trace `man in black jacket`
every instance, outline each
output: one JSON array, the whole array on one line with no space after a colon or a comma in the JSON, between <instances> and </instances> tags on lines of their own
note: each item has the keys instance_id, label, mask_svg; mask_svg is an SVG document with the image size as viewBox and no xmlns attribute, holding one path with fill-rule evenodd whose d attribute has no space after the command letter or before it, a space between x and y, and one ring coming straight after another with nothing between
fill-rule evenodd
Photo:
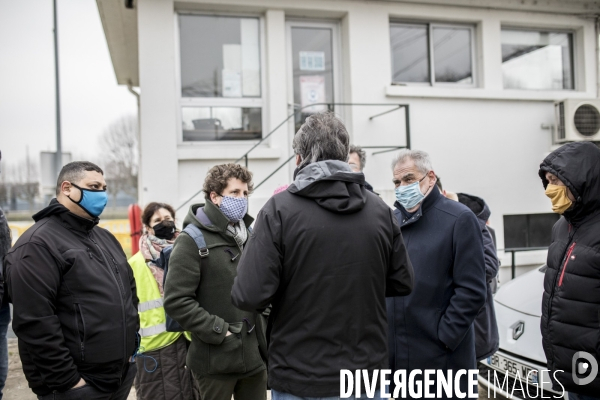
<instances>
[{"instance_id":1,"label":"man in black jacket","mask_svg":"<svg viewBox=\"0 0 600 400\"><path fill-rule=\"evenodd\" d=\"M5 258L4 269L8 292L13 304L13 328L19 340L19 351L25 375L33 392L41 399L104 399L119 400L127 398L137 369L131 358L136 350L139 324L134 276L119 243L111 233L97 226L100 215L106 204L106 185L102 170L94 164L87 162L73 162L64 166L59 175L56 192L57 198L52 200L49 206L33 216L36 223L23 234Z\"/></svg>"},{"instance_id":2,"label":"man in black jacket","mask_svg":"<svg viewBox=\"0 0 600 400\"><path fill-rule=\"evenodd\" d=\"M387 369L387 326L385 296L402 296L411 293L413 273L399 227L390 208L377 196L366 189L363 173L352 173L348 163L349 136L342 122L332 114L323 113L310 116L297 133L293 142L297 167L294 182L284 191L273 196L258 214L254 230L240 261L232 292L233 304L245 310L262 310L272 303L270 318L269 379L273 400L310 397L340 396L340 369L361 370Z\"/></svg>"},{"instance_id":3,"label":"man in black jacket","mask_svg":"<svg viewBox=\"0 0 600 400\"><path fill-rule=\"evenodd\" d=\"M579 142L564 145L547 156L540 166L539 174L547 195L551 199L553 211L563 215L553 227L551 244L548 251L542 308L541 328L545 352L555 388L562 391L561 386L568 390L570 400L599 398L600 390L600 372L598 368L600 359L600 148L589 142Z\"/></svg>"}]
</instances>

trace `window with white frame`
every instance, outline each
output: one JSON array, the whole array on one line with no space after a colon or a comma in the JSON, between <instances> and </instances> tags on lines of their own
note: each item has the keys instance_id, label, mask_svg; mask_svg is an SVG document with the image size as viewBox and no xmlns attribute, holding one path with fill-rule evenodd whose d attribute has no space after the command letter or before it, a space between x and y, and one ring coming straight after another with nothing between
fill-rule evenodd
<instances>
[{"instance_id":1,"label":"window with white frame","mask_svg":"<svg viewBox=\"0 0 600 400\"><path fill-rule=\"evenodd\" d=\"M474 27L463 25L433 24L420 24L396 22L390 22L390 29L392 69L392 83L421 83L433 85L438 84L471 85L475 83L474 76L473 47Z\"/></svg>"},{"instance_id":2,"label":"window with white frame","mask_svg":"<svg viewBox=\"0 0 600 400\"><path fill-rule=\"evenodd\" d=\"M502 67L504 88L511 89L556 90L574 90L572 34L573 33L503 28L501 34L502 60Z\"/></svg>"},{"instance_id":3,"label":"window with white frame","mask_svg":"<svg viewBox=\"0 0 600 400\"><path fill-rule=\"evenodd\" d=\"M181 98L181 117L184 142L195 141L251 140L262 137L262 103L260 47L260 18L186 14L180 14L178 18L179 26Z\"/></svg>"}]
</instances>

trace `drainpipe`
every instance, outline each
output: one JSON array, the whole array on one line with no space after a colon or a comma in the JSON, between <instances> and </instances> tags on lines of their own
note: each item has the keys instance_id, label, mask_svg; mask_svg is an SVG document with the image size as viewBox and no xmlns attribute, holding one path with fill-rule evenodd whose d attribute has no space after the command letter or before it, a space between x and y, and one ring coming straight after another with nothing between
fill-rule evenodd
<instances>
[{"instance_id":1,"label":"drainpipe","mask_svg":"<svg viewBox=\"0 0 600 400\"><path fill-rule=\"evenodd\" d=\"M129 91L136 97L137 109L137 121L138 125L137 129L138 149L138 203L140 203L142 191L143 190L142 185L142 181L141 160L142 156L141 147L141 125L140 102L140 93L134 90L130 79L127 83L127 87Z\"/></svg>"},{"instance_id":2,"label":"drainpipe","mask_svg":"<svg viewBox=\"0 0 600 400\"><path fill-rule=\"evenodd\" d=\"M138 141L140 138L140 111L140 94L136 91L133 88L133 86L130 79L127 83L127 87L130 93L131 92L136 98L137 107L138 121Z\"/></svg>"}]
</instances>

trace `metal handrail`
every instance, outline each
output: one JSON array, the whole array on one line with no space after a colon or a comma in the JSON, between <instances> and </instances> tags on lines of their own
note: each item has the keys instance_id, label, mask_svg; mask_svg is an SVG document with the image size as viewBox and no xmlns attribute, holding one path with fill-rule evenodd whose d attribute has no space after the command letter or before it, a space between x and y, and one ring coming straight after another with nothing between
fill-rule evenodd
<instances>
[{"instance_id":1,"label":"metal handrail","mask_svg":"<svg viewBox=\"0 0 600 400\"><path fill-rule=\"evenodd\" d=\"M410 134L409 104L381 103L316 103L299 108L289 115L279 124L266 135L258 141L245 153L233 162L237 163L244 159L247 168L248 166L248 155L256 148L292 118L298 112L304 109L319 106L327 106L330 110L332 106L396 106L395 108L373 116L369 117L369 120L401 109L405 109L406 146L365 146L362 148L390 148L384 151L373 153L373 155L404 148L410 148L411 141ZM292 156L255 187L257 188L270 178L293 158ZM178 207L176 209L177 212L204 190L200 189Z\"/></svg>"},{"instance_id":2,"label":"metal handrail","mask_svg":"<svg viewBox=\"0 0 600 400\"><path fill-rule=\"evenodd\" d=\"M511 254L511 279L515 279L516 275L516 267L515 254L516 252L533 251L547 250L549 246L544 246L540 247L527 247L513 248L499 249L496 251L503 251L506 253L510 252Z\"/></svg>"}]
</instances>

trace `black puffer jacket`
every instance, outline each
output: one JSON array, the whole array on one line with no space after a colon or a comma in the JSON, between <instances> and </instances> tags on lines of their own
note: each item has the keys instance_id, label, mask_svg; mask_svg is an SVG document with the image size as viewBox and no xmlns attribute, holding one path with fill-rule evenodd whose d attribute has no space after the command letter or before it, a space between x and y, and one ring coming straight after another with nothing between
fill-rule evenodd
<instances>
[{"instance_id":1,"label":"black puffer jacket","mask_svg":"<svg viewBox=\"0 0 600 400\"><path fill-rule=\"evenodd\" d=\"M340 396L340 369L388 369L387 326L385 296L403 296L412 292L413 272L398 224L390 208L377 196L366 189L363 173L351 173L348 163L328 160L309 164L300 171L295 181L287 190L272 197L258 214L254 230L241 258L232 291L233 304L246 310L261 310L271 303L269 361L269 385L275 390L303 397L319 397Z\"/></svg>"},{"instance_id":2,"label":"black puffer jacket","mask_svg":"<svg viewBox=\"0 0 600 400\"><path fill-rule=\"evenodd\" d=\"M132 270L119 243L111 233L96 226L98 222L77 216L53 199L49 206L34 216L36 223L21 236L5 258L4 269L7 288L13 304L13 328L19 340L19 351L25 375L33 392L40 396L56 391L62 392L72 388L82 377L89 384L104 392L113 392L120 386L122 378L127 373L129 358L136 349L136 334L139 328L135 283Z\"/></svg>"},{"instance_id":3,"label":"black puffer jacket","mask_svg":"<svg viewBox=\"0 0 600 400\"><path fill-rule=\"evenodd\" d=\"M548 366L552 371L564 370L556 373L556 377L566 390L597 397L600 392L600 374L588 385L578 385L574 383L572 372L572 360L575 353L581 351L589 353L600 365L600 149L590 142L580 142L565 145L556 150L547 157L540 166L539 174L545 188L548 184L544 173L550 172L557 176L570 190L576 199L574 204L553 227L552 236L552 243L549 248L547 262L548 268L545 275L541 325L544 349L548 362ZM556 389L561 388L554 382Z\"/></svg>"}]
</instances>

